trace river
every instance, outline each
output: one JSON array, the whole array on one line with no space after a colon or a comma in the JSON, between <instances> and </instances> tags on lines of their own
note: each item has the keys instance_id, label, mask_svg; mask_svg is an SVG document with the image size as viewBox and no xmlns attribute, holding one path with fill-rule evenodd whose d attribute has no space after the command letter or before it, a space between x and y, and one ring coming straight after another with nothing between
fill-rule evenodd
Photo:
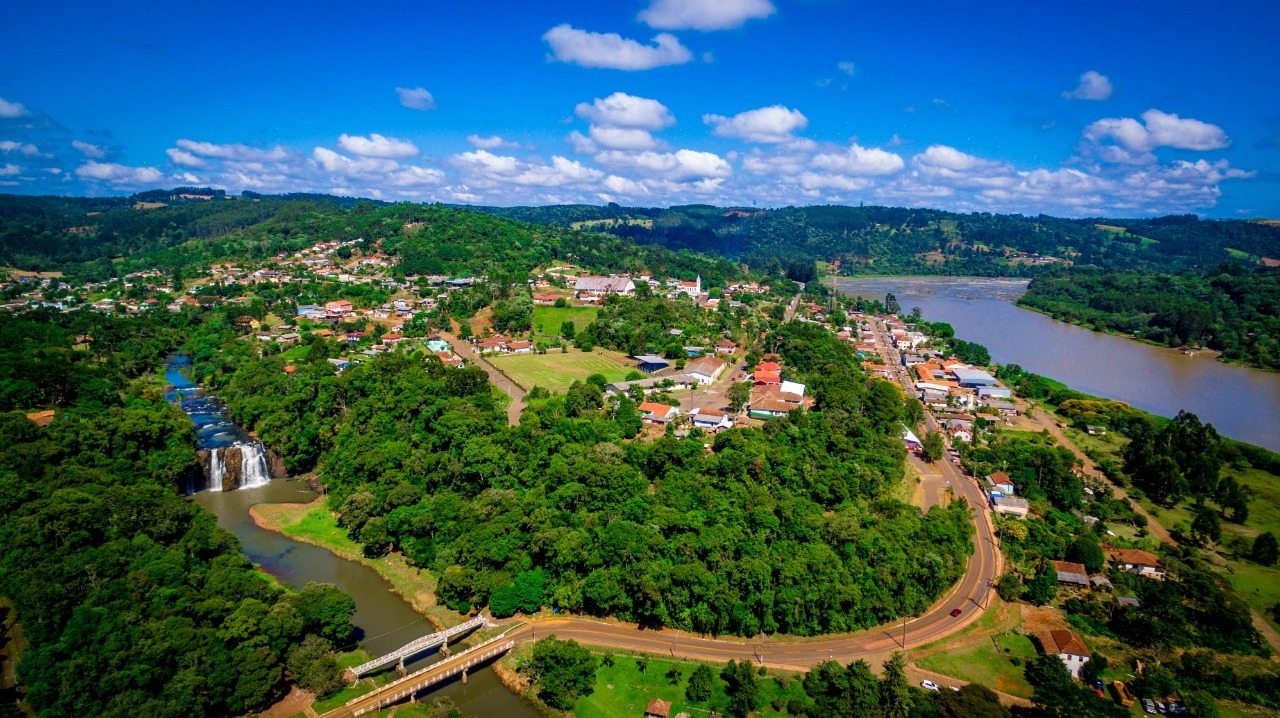
<instances>
[{"instance_id":1,"label":"river","mask_svg":"<svg viewBox=\"0 0 1280 718\"><path fill-rule=\"evenodd\" d=\"M245 555L264 570L297 589L311 582L332 583L354 598L357 609L352 621L358 627L363 647L375 655L383 655L416 638L436 631L430 623L390 590L390 585L372 569L319 548L258 527L249 516L249 507L261 503L309 503L318 496L299 480L277 479L260 486L229 491L197 491L191 498L216 516L219 524L239 537ZM425 701L448 696L467 715L482 718L533 718L539 714L533 707L504 687L490 668L471 674L466 685L456 680L424 696ZM227 418L223 406L211 397L203 397L198 407L184 406L200 426L215 425L197 434L198 448L209 448L244 440L246 435ZM166 365L166 379L178 392L193 393L196 387L185 373L189 363L179 356ZM442 657L433 652L408 665L411 669L431 664Z\"/></svg>"},{"instance_id":2,"label":"river","mask_svg":"<svg viewBox=\"0 0 1280 718\"><path fill-rule=\"evenodd\" d=\"M1013 301L1025 291L1027 280L925 277L895 277L891 278L839 278L839 292L882 301L888 291L894 293L905 314L919 306L926 320L950 322L959 338L985 344L995 362L1019 364L1027 370L1058 380L1079 391L1124 402L1157 415L1172 417L1185 408L1229 437L1280 452L1280 374L1220 362L1204 352L1190 357L1178 351L1081 328L1014 305Z\"/></svg>"}]
</instances>

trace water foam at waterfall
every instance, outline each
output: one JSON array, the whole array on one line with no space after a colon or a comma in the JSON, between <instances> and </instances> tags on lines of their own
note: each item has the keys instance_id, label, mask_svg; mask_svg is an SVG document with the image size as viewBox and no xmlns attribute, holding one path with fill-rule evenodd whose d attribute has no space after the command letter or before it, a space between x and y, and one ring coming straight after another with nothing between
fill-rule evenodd
<instances>
[{"instance_id":1,"label":"water foam at waterfall","mask_svg":"<svg viewBox=\"0 0 1280 718\"><path fill-rule=\"evenodd\" d=\"M241 488L253 488L267 485L270 480L269 470L266 455L261 443L257 442L237 444L241 451L242 461Z\"/></svg>"}]
</instances>

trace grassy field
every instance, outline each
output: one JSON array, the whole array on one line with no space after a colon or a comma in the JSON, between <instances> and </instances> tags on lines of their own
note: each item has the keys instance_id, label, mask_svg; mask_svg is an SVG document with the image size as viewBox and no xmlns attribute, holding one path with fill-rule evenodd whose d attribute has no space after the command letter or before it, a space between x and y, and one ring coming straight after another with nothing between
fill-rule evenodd
<instances>
[{"instance_id":1,"label":"grassy field","mask_svg":"<svg viewBox=\"0 0 1280 718\"><path fill-rule=\"evenodd\" d=\"M727 703L723 683L718 677L722 666L712 665L717 677L712 697L707 703L695 704L684 699L687 680L697 664L649 659L642 670L638 657L622 654L612 656L613 666L601 665L597 672L595 690L590 696L580 698L572 713L578 718L614 718L618 716L640 716L651 698L658 698L672 702L671 716L684 712L705 716L709 708L723 714ZM752 714L758 716L786 716L785 711L775 710L771 705L778 699L783 704L792 698L804 698L800 676L779 677L763 677L759 678L763 708Z\"/></svg>"},{"instance_id":2,"label":"grassy field","mask_svg":"<svg viewBox=\"0 0 1280 718\"><path fill-rule=\"evenodd\" d=\"M1023 665L1037 654L1030 638L1019 634L1000 634L973 646L959 650L943 652L914 662L920 668L988 686L1000 691L1024 698L1031 698L1031 687L1025 679ZM1014 664L1013 659L1018 659L1019 665Z\"/></svg>"},{"instance_id":3,"label":"grassy field","mask_svg":"<svg viewBox=\"0 0 1280 718\"><path fill-rule=\"evenodd\" d=\"M622 363L623 355L617 352L585 353L571 348L567 353L554 352L542 355L532 354L497 356L489 358L493 365L505 372L526 389L541 386L553 392L564 392L574 380L582 380L593 374L602 374L608 382L622 381L633 368Z\"/></svg>"},{"instance_id":4,"label":"grassy field","mask_svg":"<svg viewBox=\"0 0 1280 718\"><path fill-rule=\"evenodd\" d=\"M595 307L559 307L537 306L534 310L533 325L535 337L551 338L558 337L563 323L567 321L572 321L576 330L581 331L588 324L595 319L599 310Z\"/></svg>"}]
</instances>

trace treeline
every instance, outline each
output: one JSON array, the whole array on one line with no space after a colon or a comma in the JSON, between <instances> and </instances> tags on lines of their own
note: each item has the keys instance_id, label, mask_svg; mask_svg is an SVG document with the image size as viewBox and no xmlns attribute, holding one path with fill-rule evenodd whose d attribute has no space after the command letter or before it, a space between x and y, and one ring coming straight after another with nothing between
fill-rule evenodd
<instances>
[{"instance_id":1,"label":"treeline","mask_svg":"<svg viewBox=\"0 0 1280 718\"><path fill-rule=\"evenodd\" d=\"M961 502L925 513L888 497L901 480L904 451L898 438L904 407L902 394L886 382L867 382L848 348L819 329L793 323L770 338L788 365L810 382L815 411L772 421L763 430L737 429L718 435L708 452L700 435L643 442L624 441L623 420L593 386L583 385L563 396L532 397L519 426L509 428L482 370L446 368L417 356L383 356L335 375L324 360L307 361L288 376L280 360L259 360L233 341L220 354L199 350L196 366L241 421L284 455L294 471L318 470L342 524L371 556L395 549L437 574L439 600L463 612L486 605L498 616L548 605L655 626L744 635L765 631L809 635L853 630L924 610L962 574L972 545L969 507ZM224 334L211 326L205 343Z\"/></svg>"},{"instance_id":2,"label":"treeline","mask_svg":"<svg viewBox=\"0 0 1280 718\"><path fill-rule=\"evenodd\" d=\"M1077 265L1113 270L1176 271L1184 268L1211 266L1241 253L1251 257L1280 256L1280 228L1259 222L1202 220L1192 215L1142 219L1078 219L981 213L965 214L918 208L818 206L763 210L692 205L663 209L610 206L575 205L548 207L480 208L487 212L542 224L566 227L582 222L608 220L593 227L621 237L740 258L756 269L782 268L798 259L840 261L840 274L915 274L967 276L1037 276L1055 266L1037 264L1020 255L1053 256Z\"/></svg>"},{"instance_id":3,"label":"treeline","mask_svg":"<svg viewBox=\"0 0 1280 718\"><path fill-rule=\"evenodd\" d=\"M236 716L268 706L288 690L288 675L318 689L333 685L339 671L328 642L347 642L351 633L352 600L332 587L310 586L301 593L287 592L257 572L241 554L238 541L202 509L179 496L174 487L198 468L190 419L164 400L156 385L129 381L132 360L147 361L168 341L163 324L140 319L128 323L142 343L114 342L119 320L99 319L92 329L105 348L100 352L72 349L75 340L65 317L0 317L0 364L10 370L52 363L42 374L7 379L0 423L0 594L10 599L29 644L16 668L28 704L41 716ZM57 410L50 424L41 427L24 412L48 407ZM33 396L30 383L56 383L57 393Z\"/></svg>"},{"instance_id":4,"label":"treeline","mask_svg":"<svg viewBox=\"0 0 1280 718\"><path fill-rule=\"evenodd\" d=\"M1166 274L1070 272L1059 276L1035 278L1017 304L1049 314L1060 320L1132 336L1173 347L1206 346L1222 353L1225 358L1272 370L1280 370L1280 271L1249 267L1227 263L1205 273Z\"/></svg>"}]
</instances>

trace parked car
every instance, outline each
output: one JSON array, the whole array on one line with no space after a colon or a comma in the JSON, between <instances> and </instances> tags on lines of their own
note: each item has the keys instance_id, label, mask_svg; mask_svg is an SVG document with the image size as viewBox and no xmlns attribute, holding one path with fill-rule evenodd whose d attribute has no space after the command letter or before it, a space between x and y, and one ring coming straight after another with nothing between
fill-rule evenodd
<instances>
[{"instance_id":1,"label":"parked car","mask_svg":"<svg viewBox=\"0 0 1280 718\"><path fill-rule=\"evenodd\" d=\"M939 690L939 686L931 680L924 680L920 682L920 686L928 690L937 692Z\"/></svg>"},{"instance_id":2,"label":"parked car","mask_svg":"<svg viewBox=\"0 0 1280 718\"><path fill-rule=\"evenodd\" d=\"M1151 715L1156 715L1157 713L1154 702L1148 698L1144 698L1142 701L1144 712Z\"/></svg>"}]
</instances>

